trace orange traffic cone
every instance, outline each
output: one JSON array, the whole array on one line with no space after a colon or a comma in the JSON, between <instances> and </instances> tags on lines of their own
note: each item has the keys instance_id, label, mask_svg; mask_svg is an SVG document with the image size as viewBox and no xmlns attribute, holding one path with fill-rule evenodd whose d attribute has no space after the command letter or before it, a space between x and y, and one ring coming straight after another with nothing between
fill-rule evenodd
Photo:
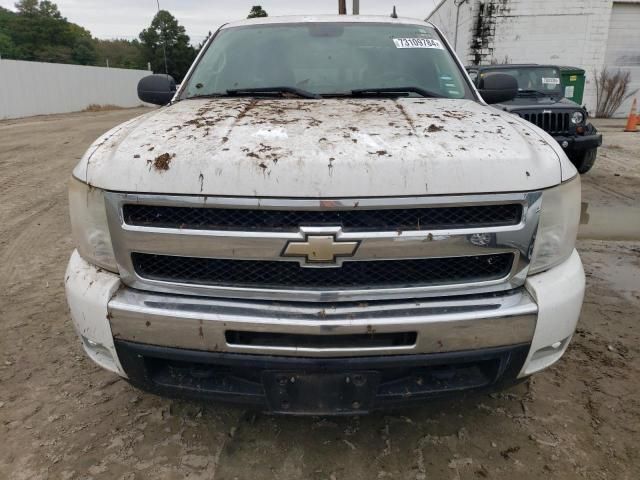
<instances>
[{"instance_id":1,"label":"orange traffic cone","mask_svg":"<svg viewBox=\"0 0 640 480\"><path fill-rule=\"evenodd\" d=\"M640 119L637 113L637 102L636 98L634 98L631 109L626 126L624 132L638 132L637 127L639 121L640 123Z\"/></svg>"}]
</instances>

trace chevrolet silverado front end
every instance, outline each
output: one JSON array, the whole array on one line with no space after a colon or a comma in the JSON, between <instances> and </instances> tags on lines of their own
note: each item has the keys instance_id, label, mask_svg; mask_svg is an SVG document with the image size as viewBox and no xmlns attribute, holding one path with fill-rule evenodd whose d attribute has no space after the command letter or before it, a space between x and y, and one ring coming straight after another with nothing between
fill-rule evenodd
<instances>
[{"instance_id":1,"label":"chevrolet silverado front end","mask_svg":"<svg viewBox=\"0 0 640 480\"><path fill-rule=\"evenodd\" d=\"M302 414L351 414L468 391L502 388L551 365L562 356L576 327L584 292L584 270L574 247L580 211L580 181L575 169L552 138L528 122L486 106L443 37L428 23L405 19L332 17L261 18L223 26L207 44L169 105L112 129L94 143L75 169L70 186L70 207L77 250L72 254L65 281L72 319L89 357L141 388L161 394L241 402L272 412Z\"/></svg>"}]
</instances>

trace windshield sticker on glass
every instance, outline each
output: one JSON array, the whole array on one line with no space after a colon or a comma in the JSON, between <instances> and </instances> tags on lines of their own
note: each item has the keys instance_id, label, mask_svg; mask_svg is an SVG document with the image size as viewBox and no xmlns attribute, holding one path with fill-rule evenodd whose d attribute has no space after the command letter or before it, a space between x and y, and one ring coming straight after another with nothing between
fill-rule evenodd
<instances>
[{"instance_id":1,"label":"windshield sticker on glass","mask_svg":"<svg viewBox=\"0 0 640 480\"><path fill-rule=\"evenodd\" d=\"M560 84L560 79L558 78L547 78L543 77L542 79L542 83L545 84L552 85L556 85Z\"/></svg>"},{"instance_id":2,"label":"windshield sticker on glass","mask_svg":"<svg viewBox=\"0 0 640 480\"><path fill-rule=\"evenodd\" d=\"M433 38L433 33L429 31L426 29L420 29L417 31L417 35L418 35L422 38Z\"/></svg>"},{"instance_id":3,"label":"windshield sticker on glass","mask_svg":"<svg viewBox=\"0 0 640 480\"><path fill-rule=\"evenodd\" d=\"M428 48L443 49L442 44L437 40L426 38L393 38L396 48Z\"/></svg>"}]
</instances>

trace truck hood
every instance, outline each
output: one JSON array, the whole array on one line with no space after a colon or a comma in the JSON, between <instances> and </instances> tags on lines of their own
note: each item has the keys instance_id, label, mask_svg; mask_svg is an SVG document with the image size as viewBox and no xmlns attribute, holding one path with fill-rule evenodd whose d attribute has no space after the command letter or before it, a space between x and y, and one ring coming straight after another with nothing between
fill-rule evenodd
<instances>
[{"instance_id":1,"label":"truck hood","mask_svg":"<svg viewBox=\"0 0 640 480\"><path fill-rule=\"evenodd\" d=\"M559 184L562 178L561 157L543 132L516 116L467 100L425 99L329 99L319 100L223 98L186 100L156 110L115 127L92 145L74 170L74 176L98 188L123 192L266 197L353 197L460 194L536 190Z\"/></svg>"}]
</instances>

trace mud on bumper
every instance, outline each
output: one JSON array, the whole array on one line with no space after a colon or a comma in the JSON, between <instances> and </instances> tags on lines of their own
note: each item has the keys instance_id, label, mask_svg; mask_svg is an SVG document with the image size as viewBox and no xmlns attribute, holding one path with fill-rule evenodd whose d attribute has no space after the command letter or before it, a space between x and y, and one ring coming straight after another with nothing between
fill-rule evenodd
<instances>
[{"instance_id":1,"label":"mud on bumper","mask_svg":"<svg viewBox=\"0 0 640 480\"><path fill-rule=\"evenodd\" d=\"M130 383L139 388L163 396L227 402L247 405L260 410L282 414L328 414L335 415L358 414L440 398L450 395L501 389L518 382L517 376L524 363L530 348L530 344L459 352L406 355L337 358L309 358L220 353L152 346L125 341L116 340L115 344L119 359Z\"/></svg>"}]
</instances>

